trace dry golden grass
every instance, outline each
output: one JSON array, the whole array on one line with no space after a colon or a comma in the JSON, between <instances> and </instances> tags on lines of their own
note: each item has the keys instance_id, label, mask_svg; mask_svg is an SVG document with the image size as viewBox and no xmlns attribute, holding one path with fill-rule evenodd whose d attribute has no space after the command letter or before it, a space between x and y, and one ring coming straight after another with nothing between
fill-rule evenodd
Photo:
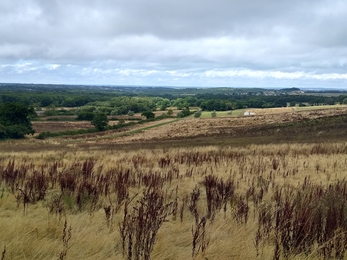
<instances>
[{"instance_id":1,"label":"dry golden grass","mask_svg":"<svg viewBox=\"0 0 347 260\"><path fill-rule=\"evenodd\" d=\"M296 122L307 119L312 119L339 115L343 115L347 113L347 106L337 106L329 109L323 107L320 109L297 111L298 108L277 108L254 110L249 111L256 111L257 115L249 117L245 116L226 116L214 118L194 118L174 119L170 118L159 121L151 122L119 129L95 133L72 136L64 136L59 138L48 140L23 140L20 143L12 141L4 142L4 146L9 145L9 149L15 149L26 143L29 149L35 149L40 150L40 147L47 147L47 144L51 144L53 150L62 148L87 147L88 150L91 145L106 147L102 149L109 149L107 146L119 145L120 144L142 144L149 141L153 143L179 140L193 138L204 138L212 136L217 136L231 138L237 137L241 134L251 134L252 128L267 125L272 125L285 123ZM89 122L34 122L34 127L37 132L46 131L58 131L62 130L92 127ZM114 124L119 122L114 121L109 124ZM204 140L200 141L204 144Z\"/></svg>"},{"instance_id":2,"label":"dry golden grass","mask_svg":"<svg viewBox=\"0 0 347 260\"><path fill-rule=\"evenodd\" d=\"M262 109L257 112L257 116L247 117L232 117L234 116L217 118L186 118L178 121L174 121L171 119L167 119L159 122L166 122L173 121L172 123L164 125L148 130L146 128L160 123L153 122L135 126L125 130L124 134L129 131L129 135L112 135L104 134L104 139L97 137L93 134L86 136L87 140L94 141L119 144L134 143L141 143L147 141L160 141L199 137L215 135L226 135L233 136L237 135L239 131L246 132L252 127L273 124L278 124L282 123L295 122L306 119L311 119L336 115L347 114L347 105L332 109L326 109L307 111L297 111L290 108L268 109ZM131 132L131 131L143 129L143 131Z\"/></svg>"},{"instance_id":3,"label":"dry golden grass","mask_svg":"<svg viewBox=\"0 0 347 260\"><path fill-rule=\"evenodd\" d=\"M250 187L254 187L256 193L260 191L260 180L269 182L268 192L264 194L263 202L271 201L274 192L279 186L295 190L302 186L304 180L309 178L311 183L324 186L334 183L347 177L347 143L324 143L316 144L251 145L237 148L230 147L208 146L196 148L137 149L124 151L115 149L106 151L94 150L62 149L58 151L42 149L29 152L10 152L2 151L0 157L0 174L13 159L17 170L23 165L29 167L28 176L36 170L46 172L57 161L59 173L67 172L75 162L82 164L89 159L95 160L93 172L100 175L119 170L129 170L131 174L148 174L159 173L162 177L174 172L178 173L178 178L173 177L172 181L165 180L163 188L167 202L174 201L177 188L179 211L186 198L190 196L195 187L199 187L201 191L197 209L201 218L206 214L206 195L202 182L207 175L213 175L224 180L233 179L236 188L235 193L239 196L245 197ZM103 207L109 204L110 197L115 205L115 196L101 196L94 211L87 208L81 212L66 205L64 212L61 216L50 214L48 210L53 194L60 194L60 188L49 189L45 199L34 204L29 204L25 215L22 203L18 206L14 195L10 191L4 180L0 184L0 250L6 247L5 259L58 259L63 247L62 237L65 218L73 230L66 259L123 259L119 226L122 221L123 207L119 209L108 226ZM215 218L207 221L206 228L206 237L208 244L205 252L198 253L195 259L257 259L256 250L254 244L257 227L257 206L251 197L248 202L250 209L247 223L238 223L235 219L235 209L228 206L225 213L221 210L216 212ZM160 228L152 254L150 259L192 259L192 228L195 222L194 217L185 205L181 222L179 212L176 217L170 215ZM273 259L274 248L272 243L262 243L259 252L258 259ZM130 189L130 196L139 193L139 198L145 186L140 185ZM314 259L318 256L313 252L307 256L299 255L290 259ZM162 159L171 161L166 165L161 165ZM48 144L43 143L41 148L52 145L53 139Z\"/></svg>"},{"instance_id":4,"label":"dry golden grass","mask_svg":"<svg viewBox=\"0 0 347 260\"><path fill-rule=\"evenodd\" d=\"M298 111L309 111L313 112L317 110L329 111L329 110L333 111L337 109L346 109L347 105L326 105L324 106L317 106L297 107L291 107L271 108L266 108L258 109L252 108L247 110L247 111L256 113L258 115L277 114L280 113L285 113Z\"/></svg>"}]
</instances>

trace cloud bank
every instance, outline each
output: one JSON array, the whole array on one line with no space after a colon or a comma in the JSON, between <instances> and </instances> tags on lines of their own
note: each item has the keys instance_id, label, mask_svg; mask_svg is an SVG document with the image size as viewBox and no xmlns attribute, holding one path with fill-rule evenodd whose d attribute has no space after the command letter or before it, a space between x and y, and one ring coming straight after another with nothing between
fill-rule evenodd
<instances>
[{"instance_id":1,"label":"cloud bank","mask_svg":"<svg viewBox=\"0 0 347 260\"><path fill-rule=\"evenodd\" d=\"M56 0L52 1L39 0L0 1L0 82L62 83L67 84L82 84L180 86L281 87L306 87L347 88L347 1L331 0L300 0L286 1L266 0L262 1L248 0L243 1L229 0L196 0L188 1L146 0L121 1L105 0Z\"/></svg>"}]
</instances>

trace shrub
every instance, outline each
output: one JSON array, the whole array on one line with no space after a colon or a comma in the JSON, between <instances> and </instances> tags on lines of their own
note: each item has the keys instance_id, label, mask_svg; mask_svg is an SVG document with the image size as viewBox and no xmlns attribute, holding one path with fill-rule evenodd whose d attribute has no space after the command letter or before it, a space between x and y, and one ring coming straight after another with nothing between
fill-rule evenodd
<instances>
[{"instance_id":1,"label":"shrub","mask_svg":"<svg viewBox=\"0 0 347 260\"><path fill-rule=\"evenodd\" d=\"M43 115L46 116L53 116L57 115L57 111L55 109L52 109L44 111Z\"/></svg>"},{"instance_id":2,"label":"shrub","mask_svg":"<svg viewBox=\"0 0 347 260\"><path fill-rule=\"evenodd\" d=\"M170 108L167 112L168 117L169 116L172 116L173 114L173 110L171 109Z\"/></svg>"},{"instance_id":3,"label":"shrub","mask_svg":"<svg viewBox=\"0 0 347 260\"><path fill-rule=\"evenodd\" d=\"M151 111L145 111L147 112L143 112L141 115L146 117L146 119L148 119L155 118L155 114Z\"/></svg>"},{"instance_id":4,"label":"shrub","mask_svg":"<svg viewBox=\"0 0 347 260\"><path fill-rule=\"evenodd\" d=\"M89 120L87 121L93 120L94 116L94 113L92 112L87 111L83 111L79 113L76 119L77 120Z\"/></svg>"},{"instance_id":5,"label":"shrub","mask_svg":"<svg viewBox=\"0 0 347 260\"><path fill-rule=\"evenodd\" d=\"M195 112L194 115L195 118L200 118L202 113L199 109L198 111Z\"/></svg>"},{"instance_id":6,"label":"shrub","mask_svg":"<svg viewBox=\"0 0 347 260\"><path fill-rule=\"evenodd\" d=\"M134 111L129 110L127 114L129 116L134 116L135 115Z\"/></svg>"}]
</instances>

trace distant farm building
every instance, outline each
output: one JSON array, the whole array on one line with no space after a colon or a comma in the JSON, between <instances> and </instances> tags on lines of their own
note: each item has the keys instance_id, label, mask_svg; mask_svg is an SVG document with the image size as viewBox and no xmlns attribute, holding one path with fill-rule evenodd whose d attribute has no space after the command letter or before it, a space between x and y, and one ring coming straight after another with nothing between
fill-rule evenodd
<instances>
[{"instance_id":1,"label":"distant farm building","mask_svg":"<svg viewBox=\"0 0 347 260\"><path fill-rule=\"evenodd\" d=\"M245 113L244 111L244 116L254 116L257 114L253 112L246 111Z\"/></svg>"}]
</instances>

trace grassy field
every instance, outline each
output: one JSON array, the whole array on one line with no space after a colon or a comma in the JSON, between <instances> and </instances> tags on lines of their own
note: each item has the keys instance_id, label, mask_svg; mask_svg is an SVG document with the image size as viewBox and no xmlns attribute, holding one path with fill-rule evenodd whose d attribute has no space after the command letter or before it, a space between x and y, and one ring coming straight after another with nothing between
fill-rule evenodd
<instances>
[{"instance_id":1,"label":"grassy field","mask_svg":"<svg viewBox=\"0 0 347 260\"><path fill-rule=\"evenodd\" d=\"M129 255L129 232L134 236L132 254L136 254L136 235L146 240L146 233L156 234L151 254L151 259L233 259L256 259L274 259L276 242L281 244L280 256L285 253L281 241L276 241L276 206L277 200L287 200L286 194L301 194L302 198L319 188L323 194L329 193L331 188L340 189L335 185L346 185L343 180L347 174L347 165L345 159L347 144L329 143L330 144L282 145L253 145L242 148L222 148L211 146L195 149L174 148L128 151L73 151L34 153L27 152L2 154L1 159L2 192L0 202L1 244L8 259L46 259L57 258L66 251L65 259L127 259ZM314 245L304 253L295 247L291 248L292 259L317 259L321 254L318 246ZM147 217L143 219L137 214L142 204ZM322 202L318 199L306 202L313 208ZM259 220L262 214L270 214L266 224ZM302 225L293 214L291 221L291 225ZM346 196L342 188L333 196ZM283 193L279 199L274 196L279 192ZM123 226L132 223L139 226ZM25 195L30 198L25 204ZM331 243L336 238L331 234ZM124 242L127 249L121 250ZM122 233L120 228L125 228L126 232ZM339 228L334 234L338 236ZM336 210L343 206L339 204Z\"/></svg>"},{"instance_id":2,"label":"grassy field","mask_svg":"<svg viewBox=\"0 0 347 260\"><path fill-rule=\"evenodd\" d=\"M0 248L2 259L226 259L344 259L347 246L347 164L346 111L337 108L330 111L274 111L251 117L205 118L191 118L167 122L155 122L135 128L130 128L119 136L112 131L90 136L41 140L31 139L0 142Z\"/></svg>"}]
</instances>

